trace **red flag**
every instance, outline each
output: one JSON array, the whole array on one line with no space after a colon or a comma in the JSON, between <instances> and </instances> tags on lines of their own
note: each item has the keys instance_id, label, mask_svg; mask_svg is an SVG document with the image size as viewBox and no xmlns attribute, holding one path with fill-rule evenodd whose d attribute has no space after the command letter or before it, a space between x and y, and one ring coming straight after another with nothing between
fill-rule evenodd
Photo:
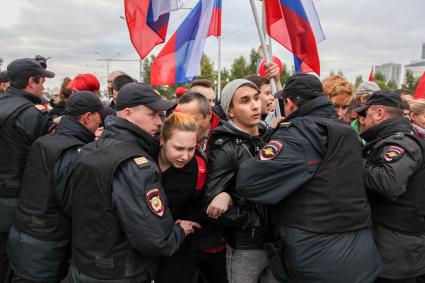
<instances>
[{"instance_id":1,"label":"red flag","mask_svg":"<svg viewBox=\"0 0 425 283\"><path fill-rule=\"evenodd\" d=\"M152 18L152 1L148 0L124 0L125 8L125 16L132 43L141 58L144 59L155 46L164 42L167 31L169 17L169 13L164 14L155 21Z\"/></svg>"},{"instance_id":2,"label":"red flag","mask_svg":"<svg viewBox=\"0 0 425 283\"><path fill-rule=\"evenodd\" d=\"M369 81L374 81L374 75L373 68L372 66L369 77Z\"/></svg>"},{"instance_id":3,"label":"red flag","mask_svg":"<svg viewBox=\"0 0 425 283\"><path fill-rule=\"evenodd\" d=\"M417 99L425 99L425 72L424 72L421 78L420 78L416 89L414 98Z\"/></svg>"}]
</instances>

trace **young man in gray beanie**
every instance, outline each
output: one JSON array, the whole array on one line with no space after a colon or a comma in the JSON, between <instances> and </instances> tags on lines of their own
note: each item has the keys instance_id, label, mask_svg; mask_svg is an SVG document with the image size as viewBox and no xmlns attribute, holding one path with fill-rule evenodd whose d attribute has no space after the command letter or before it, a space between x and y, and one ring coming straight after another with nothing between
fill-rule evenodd
<instances>
[{"instance_id":1,"label":"young man in gray beanie","mask_svg":"<svg viewBox=\"0 0 425 283\"><path fill-rule=\"evenodd\" d=\"M215 129L211 136L209 143L209 149L208 164L209 172L204 190L203 204L206 208L206 212L213 222L223 227L226 241L228 245L227 250L227 275L229 283L257 283L261 278L262 282L275 282L268 268L269 263L264 249L264 245L271 233L265 206L249 203L245 199L238 196L234 190L236 185L236 178L239 166L247 160L255 158L265 143L268 135L268 130L260 125L261 113L261 102L258 89L254 83L244 79L237 79L227 84L222 91L221 106L229 119L228 121L222 121L222 125Z\"/></svg>"}]
</instances>

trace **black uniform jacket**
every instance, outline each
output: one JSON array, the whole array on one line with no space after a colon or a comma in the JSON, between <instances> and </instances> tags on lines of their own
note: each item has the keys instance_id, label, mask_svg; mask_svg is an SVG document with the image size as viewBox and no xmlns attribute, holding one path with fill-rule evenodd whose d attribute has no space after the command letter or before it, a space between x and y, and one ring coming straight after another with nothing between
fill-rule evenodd
<instances>
[{"instance_id":1,"label":"black uniform jacket","mask_svg":"<svg viewBox=\"0 0 425 283\"><path fill-rule=\"evenodd\" d=\"M238 174L236 191L251 201L269 205L273 215L279 217L273 210L275 205L280 205L294 193L299 192L312 181L327 153L328 143L326 128L311 120L307 116L336 119L335 110L326 97L319 97L301 106L282 123L272 136L269 143L262 149L259 159L246 161L241 166ZM370 218L366 218L365 229L334 233L319 233L293 227L277 222L273 227L280 240L273 245L268 245L270 260L273 273L282 280L290 278L296 282L316 282L331 283L350 282L354 283L367 282L373 282L380 272L380 260L373 239L371 228L367 228ZM359 159L355 161L361 165L361 157L358 153ZM332 202L332 194L328 200ZM353 132L354 142L357 141ZM365 193L364 200L367 204Z\"/></svg>"},{"instance_id":2,"label":"black uniform jacket","mask_svg":"<svg viewBox=\"0 0 425 283\"><path fill-rule=\"evenodd\" d=\"M46 110L40 110L41 99L20 89L12 87L8 89L8 95L2 96L0 100L0 159L2 162L0 164L0 216L0 232L7 232L13 223L16 204L16 198L19 193L27 154L30 146L36 139L48 133L53 128L53 123ZM4 109L8 104L22 105L14 109ZM16 190L10 195L4 197L4 192L11 189ZM14 111L9 115L10 111ZM20 99L20 102L15 101Z\"/></svg>"},{"instance_id":3,"label":"black uniform jacket","mask_svg":"<svg viewBox=\"0 0 425 283\"><path fill-rule=\"evenodd\" d=\"M147 273L155 266L159 257L172 255L182 243L185 237L183 229L178 225L174 224L161 183L161 178L159 170L155 162L159 147L159 143L154 138L137 126L126 120L116 117L113 122L98 141L87 145L80 153L72 179L73 195L73 202L80 199L86 203L81 204L73 203L72 211L73 223L72 255L75 263L71 270L71 278L86 278L91 277L90 282L104 282L93 278L112 279L122 280L116 282L137 282L131 280L137 280L148 277ZM107 149L125 145L140 148L146 155L128 159L121 162L113 174L110 187L90 188L99 200L109 196L107 190L111 191L110 199L106 201L101 200L86 202L87 192L78 186L84 180L74 180L83 161L85 168L92 168ZM114 259L106 262L92 260L100 253L104 253L103 257ZM102 205L108 212L107 216L95 208ZM89 169L101 175L107 172L94 169ZM83 154L86 148L90 149L83 159ZM99 224L103 221L107 221L105 225ZM82 172L85 178L90 177Z\"/></svg>"},{"instance_id":4,"label":"black uniform jacket","mask_svg":"<svg viewBox=\"0 0 425 283\"><path fill-rule=\"evenodd\" d=\"M39 239L16 229L12 228L9 234L8 247L8 252L11 266L16 274L25 279L43 282L58 282L66 276L70 254L70 233L67 238L59 240L47 240ZM43 193L43 195L48 195L57 204L58 214L63 213L67 209L69 217L70 203L70 193L66 186L71 170L71 165L76 157L78 151L78 147L74 146L63 151L56 161L50 177L55 190L51 193ZM94 140L94 134L92 133L79 123L63 116L54 134L66 137L75 137L83 143L87 143ZM31 211L31 195L34 191L29 191L24 189L19 198L27 200L23 203L28 204L24 211ZM37 172L37 168L28 168L27 166L24 176L33 176L32 170ZM33 187L27 189L38 190L50 190L50 187L42 188ZM39 166L47 166L44 159L38 160ZM45 217L54 217L53 212L49 210L50 215ZM39 150L39 148L33 146L30 150ZM45 139L54 137L45 136ZM44 203L49 203L46 199ZM49 237L48 233L45 237Z\"/></svg>"},{"instance_id":5,"label":"black uniform jacket","mask_svg":"<svg viewBox=\"0 0 425 283\"><path fill-rule=\"evenodd\" d=\"M406 118L394 118L385 121L365 131L360 136L368 142L364 148L365 166L365 183L368 190L372 209L372 217L374 225L376 243L384 263L383 272L380 277L392 279L400 279L413 277L425 274L425 195L424 191L425 185L425 149L423 141L414 137L410 123Z\"/></svg>"}]
</instances>

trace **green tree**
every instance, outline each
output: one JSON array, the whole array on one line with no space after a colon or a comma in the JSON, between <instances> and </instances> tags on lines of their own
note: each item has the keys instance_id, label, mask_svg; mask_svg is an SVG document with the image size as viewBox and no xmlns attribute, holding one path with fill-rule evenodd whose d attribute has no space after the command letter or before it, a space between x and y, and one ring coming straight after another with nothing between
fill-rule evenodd
<instances>
[{"instance_id":1,"label":"green tree","mask_svg":"<svg viewBox=\"0 0 425 283\"><path fill-rule=\"evenodd\" d=\"M287 66L288 65L284 64L283 65L282 71L280 75L280 79L282 86L285 85L286 82L291 75L292 75L290 71L288 71Z\"/></svg>"},{"instance_id":2,"label":"green tree","mask_svg":"<svg viewBox=\"0 0 425 283\"><path fill-rule=\"evenodd\" d=\"M405 78L404 80L404 84L401 86L404 88L409 89L409 90L414 92L418 83L419 79L415 79L411 70L406 70Z\"/></svg>"},{"instance_id":3,"label":"green tree","mask_svg":"<svg viewBox=\"0 0 425 283\"><path fill-rule=\"evenodd\" d=\"M375 83L377 81L381 81L386 82L386 78L385 75L379 72L374 75L374 79Z\"/></svg>"},{"instance_id":4,"label":"green tree","mask_svg":"<svg viewBox=\"0 0 425 283\"><path fill-rule=\"evenodd\" d=\"M386 91L389 90L389 89L386 82L386 78L382 73L378 72L379 73L375 73L374 77L374 81L381 89Z\"/></svg>"},{"instance_id":5,"label":"green tree","mask_svg":"<svg viewBox=\"0 0 425 283\"><path fill-rule=\"evenodd\" d=\"M221 71L221 88L223 88L230 80L230 73L228 69L224 67Z\"/></svg>"},{"instance_id":6,"label":"green tree","mask_svg":"<svg viewBox=\"0 0 425 283\"><path fill-rule=\"evenodd\" d=\"M387 82L387 90L392 91L396 90L398 87L397 88L397 83L393 80L391 80Z\"/></svg>"},{"instance_id":7,"label":"green tree","mask_svg":"<svg viewBox=\"0 0 425 283\"><path fill-rule=\"evenodd\" d=\"M247 65L248 70L248 74L257 74L257 64L260 59L261 59L258 53L255 48L252 48L250 52L250 59L248 67Z\"/></svg>"},{"instance_id":8,"label":"green tree","mask_svg":"<svg viewBox=\"0 0 425 283\"><path fill-rule=\"evenodd\" d=\"M249 69L248 71L247 63L246 59L242 56L241 56L233 60L230 72L230 78L231 80L238 79L242 78L249 74Z\"/></svg>"},{"instance_id":9,"label":"green tree","mask_svg":"<svg viewBox=\"0 0 425 283\"><path fill-rule=\"evenodd\" d=\"M332 69L329 74L329 76L334 76L335 74L335 73Z\"/></svg>"},{"instance_id":10,"label":"green tree","mask_svg":"<svg viewBox=\"0 0 425 283\"><path fill-rule=\"evenodd\" d=\"M214 65L211 59L205 54L203 54L201 62L201 75L196 78L201 79L207 79L213 82L216 81L217 77L217 71L214 70Z\"/></svg>"},{"instance_id":11,"label":"green tree","mask_svg":"<svg viewBox=\"0 0 425 283\"><path fill-rule=\"evenodd\" d=\"M363 81L363 79L361 75L360 75L356 77L355 82L355 88L359 88L358 87Z\"/></svg>"},{"instance_id":12,"label":"green tree","mask_svg":"<svg viewBox=\"0 0 425 283\"><path fill-rule=\"evenodd\" d=\"M143 82L146 83L150 84L151 80L151 65L156 56L152 55L143 60L142 71L143 69L142 79L143 77Z\"/></svg>"},{"instance_id":13,"label":"green tree","mask_svg":"<svg viewBox=\"0 0 425 283\"><path fill-rule=\"evenodd\" d=\"M345 79L345 78L344 74L342 70L338 70L337 75L338 75Z\"/></svg>"}]
</instances>

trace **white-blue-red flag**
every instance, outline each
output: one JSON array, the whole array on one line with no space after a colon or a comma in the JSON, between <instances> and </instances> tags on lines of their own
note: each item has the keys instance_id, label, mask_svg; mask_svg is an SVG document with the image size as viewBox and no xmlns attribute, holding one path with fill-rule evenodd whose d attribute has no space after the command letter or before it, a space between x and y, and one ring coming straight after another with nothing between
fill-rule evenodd
<instances>
[{"instance_id":1,"label":"white-blue-red flag","mask_svg":"<svg viewBox=\"0 0 425 283\"><path fill-rule=\"evenodd\" d=\"M167 32L170 12L178 9L178 5L177 0L124 0L125 8L125 12L126 20L132 43L141 58L144 59L155 46L164 42Z\"/></svg>"},{"instance_id":2,"label":"white-blue-red flag","mask_svg":"<svg viewBox=\"0 0 425 283\"><path fill-rule=\"evenodd\" d=\"M210 36L221 36L221 0L200 0L185 19L162 49L151 65L151 84L155 86L160 85L170 85L192 81L197 76L201 74L201 68L200 64L206 40Z\"/></svg>"},{"instance_id":3,"label":"white-blue-red flag","mask_svg":"<svg viewBox=\"0 0 425 283\"><path fill-rule=\"evenodd\" d=\"M295 64L295 70L298 72L314 72L320 75L320 62L316 44L325 38L312 0L264 0L267 34L293 53Z\"/></svg>"}]
</instances>

